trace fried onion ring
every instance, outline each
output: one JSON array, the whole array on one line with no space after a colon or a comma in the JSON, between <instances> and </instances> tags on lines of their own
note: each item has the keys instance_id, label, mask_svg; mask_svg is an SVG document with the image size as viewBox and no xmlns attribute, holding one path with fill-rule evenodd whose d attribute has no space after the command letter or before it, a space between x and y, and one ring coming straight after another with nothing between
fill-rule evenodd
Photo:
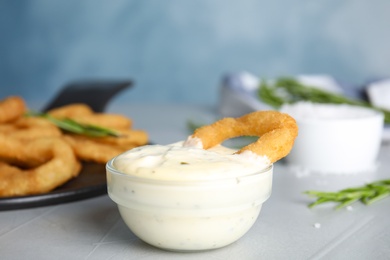
<instances>
[{"instance_id":1,"label":"fried onion ring","mask_svg":"<svg viewBox=\"0 0 390 260\"><path fill-rule=\"evenodd\" d=\"M201 127L195 130L193 134L187 140L184 144L186 146L198 146L204 149L208 149L217 145L228 139L241 136L257 136L260 138L255 142L244 147L236 153L239 154L249 151L254 153L259 156L264 156L272 163L276 162L287 155L291 150L298 133L298 127L295 120L289 115L275 111L256 111L238 118L224 118L212 124Z\"/></svg>"},{"instance_id":2,"label":"fried onion ring","mask_svg":"<svg viewBox=\"0 0 390 260\"><path fill-rule=\"evenodd\" d=\"M59 138L39 138L23 144L18 143L20 141L2 136L1 142L6 146L0 146L0 154L10 157L9 152L4 150L15 144L23 147L23 152L19 154L17 158L7 158L14 160L14 164L18 163L22 164L27 161L34 160L39 156L45 158L45 162L35 167L25 169L5 162L0 162L0 197L29 195L45 193L50 191L61 185L79 174L81 168L81 164L77 160L71 147L64 141Z\"/></svg>"},{"instance_id":3,"label":"fried onion ring","mask_svg":"<svg viewBox=\"0 0 390 260\"><path fill-rule=\"evenodd\" d=\"M7 134L8 137L17 138L23 140L29 140L42 137L51 137L55 136L58 137L62 135L61 130L51 123L45 119L41 118L29 117L22 117L11 123L0 124L0 133Z\"/></svg>"},{"instance_id":4,"label":"fried onion ring","mask_svg":"<svg viewBox=\"0 0 390 260\"><path fill-rule=\"evenodd\" d=\"M36 167L42 164L51 158L51 154L46 152L47 153L31 153L30 149L25 149L28 145L25 141L17 138L10 137L6 134L0 133L0 161L17 166L23 168L29 168Z\"/></svg>"},{"instance_id":5,"label":"fried onion ring","mask_svg":"<svg viewBox=\"0 0 390 260\"><path fill-rule=\"evenodd\" d=\"M128 129L126 130L117 130L122 135L119 137L91 137L72 134L67 134L63 137L72 147L76 155L80 160L85 161L90 161L98 163L105 163L112 158L125 151L130 149L141 145L145 145L148 141L148 136L146 132L141 130Z\"/></svg>"},{"instance_id":6,"label":"fried onion ring","mask_svg":"<svg viewBox=\"0 0 390 260\"><path fill-rule=\"evenodd\" d=\"M10 96L0 101L0 123L4 123L13 121L17 119L22 116L26 112L27 108L25 103L23 99L21 97L15 96Z\"/></svg>"},{"instance_id":7,"label":"fried onion ring","mask_svg":"<svg viewBox=\"0 0 390 260\"><path fill-rule=\"evenodd\" d=\"M64 140L69 144L70 144L73 149L75 154L79 160L100 163L106 163L112 158L125 151L126 149L122 147L103 143L96 142L87 137L76 135L65 135ZM134 146L129 146L129 149L134 147L137 145L132 145Z\"/></svg>"}]
</instances>

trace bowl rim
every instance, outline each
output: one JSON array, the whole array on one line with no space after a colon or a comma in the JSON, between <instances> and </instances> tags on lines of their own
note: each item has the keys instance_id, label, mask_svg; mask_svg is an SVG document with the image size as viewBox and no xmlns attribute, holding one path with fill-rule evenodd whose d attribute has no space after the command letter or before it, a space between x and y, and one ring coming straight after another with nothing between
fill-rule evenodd
<instances>
[{"instance_id":1,"label":"bowl rim","mask_svg":"<svg viewBox=\"0 0 390 260\"><path fill-rule=\"evenodd\" d=\"M316 117L310 116L300 116L293 112L289 111L289 109L285 109L281 108L280 111L281 112L288 114L294 118L298 123L317 124L325 124L362 123L362 121L379 120L384 121L384 116L383 112L373 108L354 105L346 104L323 103L303 102L298 102L294 104L302 103L303 105L309 104L315 107L335 108L346 107L353 110L366 111L367 113L363 115L359 116L353 116L347 117L349 116L337 117L326 117L320 116ZM294 105L293 103L289 105Z\"/></svg>"}]
</instances>

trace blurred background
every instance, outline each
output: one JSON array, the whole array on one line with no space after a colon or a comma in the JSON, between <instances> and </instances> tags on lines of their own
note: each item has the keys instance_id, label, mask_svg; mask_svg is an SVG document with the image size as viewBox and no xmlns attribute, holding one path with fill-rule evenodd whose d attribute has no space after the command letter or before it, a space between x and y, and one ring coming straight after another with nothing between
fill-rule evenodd
<instances>
[{"instance_id":1,"label":"blurred background","mask_svg":"<svg viewBox=\"0 0 390 260\"><path fill-rule=\"evenodd\" d=\"M44 102L53 97L60 88L70 82L87 79L133 79L135 87L119 96L116 102L216 104L221 80L225 74L243 70L262 77L272 77L301 74L327 74L358 88L373 78L390 76L390 2L386 0L367 1L363 0L293 0L242 0L238 1L222 0L141 0L30 0L18 0L14 1L0 0L0 96L21 95L30 103Z\"/></svg>"}]
</instances>

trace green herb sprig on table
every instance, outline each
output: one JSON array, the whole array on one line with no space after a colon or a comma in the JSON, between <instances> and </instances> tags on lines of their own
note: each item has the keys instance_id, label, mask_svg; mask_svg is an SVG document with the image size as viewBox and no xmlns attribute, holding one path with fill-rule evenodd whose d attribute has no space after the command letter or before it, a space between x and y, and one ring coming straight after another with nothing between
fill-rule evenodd
<instances>
[{"instance_id":1,"label":"green herb sprig on table","mask_svg":"<svg viewBox=\"0 0 390 260\"><path fill-rule=\"evenodd\" d=\"M88 124L82 124L68 118L61 119L55 118L46 113L39 113L29 112L26 116L32 116L44 118L46 119L61 129L65 131L70 132L76 134L84 135L92 137L105 137L107 136L120 137L120 133L111 129L94 125Z\"/></svg>"},{"instance_id":2,"label":"green herb sprig on table","mask_svg":"<svg viewBox=\"0 0 390 260\"><path fill-rule=\"evenodd\" d=\"M318 199L307 206L311 208L324 203L332 202L337 203L336 209L343 208L355 202L359 201L365 204L365 205L369 205L380 200L389 196L390 194L390 179L388 180L382 180L370 183L363 186L344 189L336 192L330 192L314 191L312 190L304 192L306 194L311 197L315 197Z\"/></svg>"},{"instance_id":3,"label":"green herb sprig on table","mask_svg":"<svg viewBox=\"0 0 390 260\"><path fill-rule=\"evenodd\" d=\"M342 95L324 90L314 87L304 85L292 78L286 77L282 77L277 79L272 83L262 80L259 88L258 95L263 102L275 108L279 108L286 103L294 103L300 101L309 101L315 103L322 103L345 104L353 105L372 108L381 112L384 114L384 118L385 123L390 123L390 111L389 111L375 107L366 101L349 98Z\"/></svg>"}]
</instances>

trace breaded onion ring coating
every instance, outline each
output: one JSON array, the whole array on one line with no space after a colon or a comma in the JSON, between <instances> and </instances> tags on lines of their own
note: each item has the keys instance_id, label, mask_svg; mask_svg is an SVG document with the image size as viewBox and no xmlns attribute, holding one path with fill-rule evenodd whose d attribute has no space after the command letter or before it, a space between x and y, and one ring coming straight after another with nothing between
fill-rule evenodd
<instances>
[{"instance_id":1,"label":"breaded onion ring coating","mask_svg":"<svg viewBox=\"0 0 390 260\"><path fill-rule=\"evenodd\" d=\"M84 136L74 135L65 135L64 138L65 141L72 146L74 152L79 160L99 163L103 164L108 162L111 159L121 153L129 149L136 147L138 145L127 145L127 147L123 147L119 145L114 145L105 143L97 142L96 141Z\"/></svg>"},{"instance_id":2,"label":"breaded onion ring coating","mask_svg":"<svg viewBox=\"0 0 390 260\"><path fill-rule=\"evenodd\" d=\"M72 104L66 105L60 107L49 110L47 113L54 117L61 118L70 118L80 116L90 115L94 113L94 111L88 105L81 103L76 103Z\"/></svg>"},{"instance_id":3,"label":"breaded onion ring coating","mask_svg":"<svg viewBox=\"0 0 390 260\"><path fill-rule=\"evenodd\" d=\"M108 144L119 146L126 148L127 146L131 147L135 145L139 146L141 145L145 145L148 141L148 135L145 131L141 130L129 129L116 129L116 131L121 135L118 137L109 136L101 137L84 137L99 143L103 143Z\"/></svg>"},{"instance_id":4,"label":"breaded onion ring coating","mask_svg":"<svg viewBox=\"0 0 390 260\"><path fill-rule=\"evenodd\" d=\"M295 120L289 115L275 111L256 111L238 118L224 118L212 124L201 127L195 130L193 135L191 135L185 143L186 146L200 145L204 149L208 149L217 145L228 139L243 136L257 136L260 138L257 141L246 146L237 152L239 154L248 151L252 152L260 156L266 156L272 164L286 156L291 150L298 133L298 127Z\"/></svg>"},{"instance_id":5,"label":"breaded onion ring coating","mask_svg":"<svg viewBox=\"0 0 390 260\"><path fill-rule=\"evenodd\" d=\"M0 161L0 196L4 197L11 196L20 196L45 193L51 191L79 174L81 167L80 163L77 160L71 147L64 141L59 138L52 137L54 138L40 138L24 143L24 158L18 158L24 160L28 160L40 154L44 157L49 156L49 158L43 163L35 167L26 169L17 167ZM0 152L4 153L4 148L0 147ZM8 139L2 141L8 142Z\"/></svg>"},{"instance_id":6,"label":"breaded onion ring coating","mask_svg":"<svg viewBox=\"0 0 390 260\"><path fill-rule=\"evenodd\" d=\"M117 114L101 113L94 113L96 114L73 117L68 117L81 124L94 125L108 128L119 129L124 129L131 128L132 124L132 120L122 115Z\"/></svg>"},{"instance_id":7,"label":"breaded onion ring coating","mask_svg":"<svg viewBox=\"0 0 390 260\"><path fill-rule=\"evenodd\" d=\"M98 163L105 163L114 157L123 152L130 149L138 146L147 144L148 140L148 135L145 131L139 130L129 129L124 130L117 130L122 135L119 137L94 137L84 136L72 134L67 134L63 137L72 147L78 159L85 161L90 161Z\"/></svg>"},{"instance_id":8,"label":"breaded onion ring coating","mask_svg":"<svg viewBox=\"0 0 390 260\"><path fill-rule=\"evenodd\" d=\"M0 101L0 123L5 123L13 121L24 115L24 114L27 110L26 104L22 98L17 96L10 96Z\"/></svg>"},{"instance_id":9,"label":"breaded onion ring coating","mask_svg":"<svg viewBox=\"0 0 390 260\"><path fill-rule=\"evenodd\" d=\"M22 117L12 123L0 124L0 133L5 134L9 137L16 138L23 140L29 140L38 138L43 137L51 137L55 136L58 137L62 135L61 130L50 122L45 119L41 118L31 117Z\"/></svg>"},{"instance_id":10,"label":"breaded onion ring coating","mask_svg":"<svg viewBox=\"0 0 390 260\"><path fill-rule=\"evenodd\" d=\"M23 168L29 168L36 167L42 164L51 158L51 153L46 151L45 153L41 152L36 154L35 152L31 153L31 149L24 149L30 144L24 140L16 138L10 137L6 134L0 133L0 161L17 166Z\"/></svg>"},{"instance_id":11,"label":"breaded onion ring coating","mask_svg":"<svg viewBox=\"0 0 390 260\"><path fill-rule=\"evenodd\" d=\"M65 134L63 138L71 145L78 159L85 161L89 161L99 163L105 163L114 157L123 152L132 148L143 145L147 144L148 140L148 134L144 131L140 130L128 129L120 129L122 130L114 129L120 133L120 137L105 136L107 137L95 137L85 136L73 134Z\"/></svg>"}]
</instances>

